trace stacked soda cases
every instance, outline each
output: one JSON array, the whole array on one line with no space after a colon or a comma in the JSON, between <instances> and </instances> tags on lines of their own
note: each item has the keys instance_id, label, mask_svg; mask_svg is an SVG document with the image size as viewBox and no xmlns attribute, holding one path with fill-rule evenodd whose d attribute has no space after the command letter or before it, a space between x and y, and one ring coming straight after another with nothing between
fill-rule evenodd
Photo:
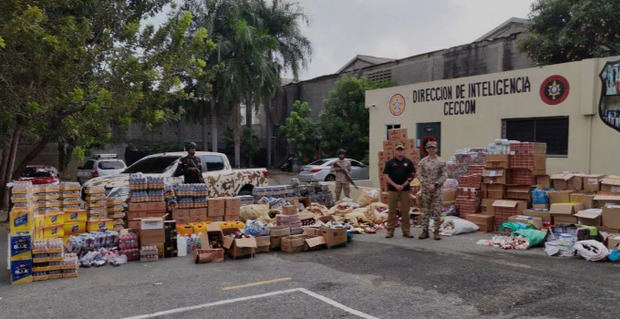
<instances>
[{"instance_id":1,"label":"stacked soda cases","mask_svg":"<svg viewBox=\"0 0 620 319\"><path fill-rule=\"evenodd\" d=\"M136 261L140 260L139 237L137 233L133 231L129 231L125 230L120 232L119 239L119 247L121 255L126 255L128 261Z\"/></svg>"},{"instance_id":2,"label":"stacked soda cases","mask_svg":"<svg viewBox=\"0 0 620 319\"><path fill-rule=\"evenodd\" d=\"M113 230L119 231L125 228L125 213L122 198L107 198L107 205L108 219L112 219L113 226Z\"/></svg>"},{"instance_id":3,"label":"stacked soda cases","mask_svg":"<svg viewBox=\"0 0 620 319\"><path fill-rule=\"evenodd\" d=\"M194 184L180 184L174 186L174 192L176 196L176 203L175 208L185 209L200 208L206 208L208 205L208 189L206 184L202 183L198 183ZM169 191L165 192L169 194Z\"/></svg>"},{"instance_id":4,"label":"stacked soda cases","mask_svg":"<svg viewBox=\"0 0 620 319\"><path fill-rule=\"evenodd\" d=\"M60 185L33 185L33 194L36 200L35 204L34 229L35 240L50 238L62 238L64 235L64 228L63 224L64 218L63 213L60 209Z\"/></svg>"},{"instance_id":5,"label":"stacked soda cases","mask_svg":"<svg viewBox=\"0 0 620 319\"><path fill-rule=\"evenodd\" d=\"M177 237L178 235L176 226L176 222L173 220L164 221L165 240L164 247L164 258L176 257L178 256L177 243Z\"/></svg>"},{"instance_id":6,"label":"stacked soda cases","mask_svg":"<svg viewBox=\"0 0 620 319\"><path fill-rule=\"evenodd\" d=\"M32 245L34 229L34 201L33 188L31 182L14 182L11 191L11 201L13 205L9 214L9 219L10 223L9 230L9 246L10 280L12 284L16 284L32 282Z\"/></svg>"},{"instance_id":7,"label":"stacked soda cases","mask_svg":"<svg viewBox=\"0 0 620 319\"><path fill-rule=\"evenodd\" d=\"M88 215L87 228L87 232L96 232L108 230L112 230L114 227L113 220L108 218L107 203L105 191L105 187L100 186L85 187L87 215Z\"/></svg>"},{"instance_id":8,"label":"stacked soda cases","mask_svg":"<svg viewBox=\"0 0 620 319\"><path fill-rule=\"evenodd\" d=\"M146 176L140 173L136 174L131 174L129 178L130 186L130 201L133 203L156 202L162 202L165 200L164 193L164 177L158 177Z\"/></svg>"},{"instance_id":9,"label":"stacked soda cases","mask_svg":"<svg viewBox=\"0 0 620 319\"><path fill-rule=\"evenodd\" d=\"M63 213L63 218L64 240L65 241L71 236L80 234L86 232L86 224L88 219L87 212L82 207L82 202L80 198L80 184L76 182L63 182L60 186L60 193L61 209Z\"/></svg>"},{"instance_id":10,"label":"stacked soda cases","mask_svg":"<svg viewBox=\"0 0 620 319\"><path fill-rule=\"evenodd\" d=\"M64 254L63 242L61 238L53 238L51 239L35 240L32 245L33 281L38 281L51 279L70 278L78 276L78 257L75 253Z\"/></svg>"}]
</instances>

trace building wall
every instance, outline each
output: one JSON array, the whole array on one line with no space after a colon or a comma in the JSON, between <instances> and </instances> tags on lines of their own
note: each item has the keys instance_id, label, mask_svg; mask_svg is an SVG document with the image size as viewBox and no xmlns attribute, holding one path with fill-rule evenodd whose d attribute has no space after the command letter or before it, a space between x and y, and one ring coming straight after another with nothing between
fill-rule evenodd
<instances>
[{"instance_id":1,"label":"building wall","mask_svg":"<svg viewBox=\"0 0 620 319\"><path fill-rule=\"evenodd\" d=\"M598 75L606 60L593 59L580 62L576 62L454 79L420 83L370 91L366 92L366 103L370 113L370 175L374 185L378 185L377 178L377 152L382 149L382 142L385 138L385 124L401 124L401 128L407 128L410 138L416 138L416 123L441 122L441 153L444 160L449 158L456 150L471 147L484 147L497 138L501 138L502 119L565 116L569 117L568 155L564 157L547 157L547 172L574 171L609 174L620 173L616 163L620 155L620 137L619 132L606 126L597 115L601 84ZM457 85L465 84L466 89L470 83L518 77L528 77L531 88L526 92L503 95L472 97L466 96L462 99L458 99L454 90L452 100L420 102L413 103L414 91L422 89L440 87L450 87L454 89ZM553 75L560 75L567 79L570 85L569 95L562 103L555 105L548 105L541 100L540 89L543 81ZM453 115L444 115L444 103L462 100L474 100L476 104L475 114ZM390 98L396 93L404 95L406 102L404 114L398 116L391 115L389 105Z\"/></svg>"}]
</instances>

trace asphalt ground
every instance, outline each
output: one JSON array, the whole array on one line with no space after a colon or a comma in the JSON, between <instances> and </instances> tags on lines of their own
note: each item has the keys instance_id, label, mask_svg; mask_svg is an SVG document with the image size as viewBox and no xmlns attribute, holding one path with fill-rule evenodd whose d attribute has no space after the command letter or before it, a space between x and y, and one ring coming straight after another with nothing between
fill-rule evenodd
<instances>
[{"instance_id":1,"label":"asphalt ground","mask_svg":"<svg viewBox=\"0 0 620 319\"><path fill-rule=\"evenodd\" d=\"M133 262L118 267L80 268L78 278L52 280L12 286L9 282L5 258L0 263L0 318L121 318L137 316L173 318L478 318L617 318L618 271L619 264L588 262L578 258L547 257L540 248L523 251L509 251L476 245L479 238L490 238L491 234L470 234L444 238L440 241L402 238L397 230L395 238L385 239L382 232L374 235L358 235L345 247L290 254L277 251L259 254L252 258L240 259L211 264L194 265L190 257L169 258L149 263ZM7 224L0 224L0 254L6 255Z\"/></svg>"}]
</instances>

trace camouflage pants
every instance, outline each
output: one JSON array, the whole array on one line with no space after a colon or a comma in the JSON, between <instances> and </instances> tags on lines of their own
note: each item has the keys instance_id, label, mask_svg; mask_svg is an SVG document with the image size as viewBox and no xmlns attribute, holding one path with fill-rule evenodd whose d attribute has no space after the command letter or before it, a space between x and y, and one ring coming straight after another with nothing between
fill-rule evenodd
<instances>
[{"instance_id":1,"label":"camouflage pants","mask_svg":"<svg viewBox=\"0 0 620 319\"><path fill-rule=\"evenodd\" d=\"M340 200L340 196L343 189L344 189L344 193L345 197L350 198L350 189L349 182L336 182L335 187L335 197L336 195L335 201L336 201Z\"/></svg>"},{"instance_id":2,"label":"camouflage pants","mask_svg":"<svg viewBox=\"0 0 620 319\"><path fill-rule=\"evenodd\" d=\"M441 190L436 190L432 192L423 189L421 196L421 204L423 216L423 221L422 226L423 230L429 229L429 221L432 216L434 223L434 230L438 230L441 225L441 219L442 199Z\"/></svg>"}]
</instances>

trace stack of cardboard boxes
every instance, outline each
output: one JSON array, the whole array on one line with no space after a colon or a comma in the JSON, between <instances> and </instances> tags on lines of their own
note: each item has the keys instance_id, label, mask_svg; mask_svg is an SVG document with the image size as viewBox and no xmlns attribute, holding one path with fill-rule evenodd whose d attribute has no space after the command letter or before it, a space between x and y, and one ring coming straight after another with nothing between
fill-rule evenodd
<instances>
[{"instance_id":1,"label":"stack of cardboard boxes","mask_svg":"<svg viewBox=\"0 0 620 319\"><path fill-rule=\"evenodd\" d=\"M14 205L9 213L9 219L10 223L9 230L9 246L10 280L12 284L32 282L32 247L34 227L34 199L32 185L30 182L16 182L11 189L11 200Z\"/></svg>"},{"instance_id":2,"label":"stack of cardboard boxes","mask_svg":"<svg viewBox=\"0 0 620 319\"><path fill-rule=\"evenodd\" d=\"M80 184L72 182L63 182L60 186L60 196L62 205L63 217L63 224L64 236L63 238L65 242L71 235L78 235L86 232L86 225L88 218L87 212L81 208L80 191Z\"/></svg>"},{"instance_id":3,"label":"stack of cardboard boxes","mask_svg":"<svg viewBox=\"0 0 620 319\"><path fill-rule=\"evenodd\" d=\"M145 217L140 220L139 236L140 240L141 251L147 247L156 247L157 253L158 258L164 258L164 246L166 242L166 233L164 227L164 217Z\"/></svg>"},{"instance_id":4,"label":"stack of cardboard boxes","mask_svg":"<svg viewBox=\"0 0 620 319\"><path fill-rule=\"evenodd\" d=\"M86 228L87 232L98 232L106 229L111 230L114 228L113 220L107 218L108 214L107 209L107 204L105 192L105 187L85 187L86 199L86 205L88 218Z\"/></svg>"},{"instance_id":5,"label":"stack of cardboard boxes","mask_svg":"<svg viewBox=\"0 0 620 319\"><path fill-rule=\"evenodd\" d=\"M388 196L387 181L384 180L383 173L385 167L385 163L394 157L396 145L403 143L405 150L405 157L409 159L414 163L416 168L420 158L416 148L414 139L410 139L408 136L407 129L393 129L388 131L388 140L383 142L383 150L378 152L378 170L381 193L381 201L387 204ZM415 197L412 197L412 207L415 203ZM412 189L412 193L417 193L418 189Z\"/></svg>"}]
</instances>

